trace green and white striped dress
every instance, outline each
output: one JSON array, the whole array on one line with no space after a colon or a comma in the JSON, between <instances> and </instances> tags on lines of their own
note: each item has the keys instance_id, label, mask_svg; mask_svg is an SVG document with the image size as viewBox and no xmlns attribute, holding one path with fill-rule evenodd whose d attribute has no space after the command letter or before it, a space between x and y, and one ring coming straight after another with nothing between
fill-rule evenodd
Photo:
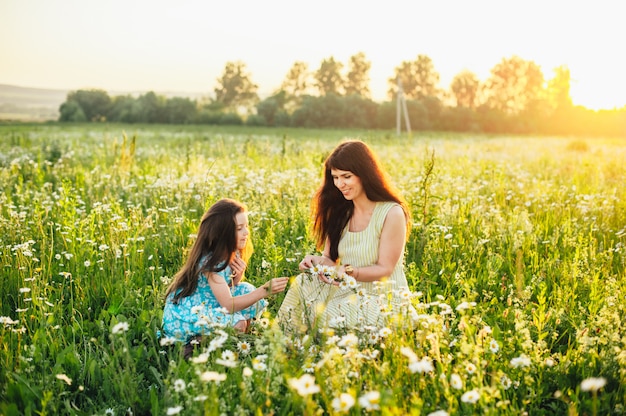
<instances>
[{"instance_id":1,"label":"green and white striped dress","mask_svg":"<svg viewBox=\"0 0 626 416\"><path fill-rule=\"evenodd\" d=\"M321 327L357 328L363 326L381 326L385 324L385 317L399 312L399 308L407 302L408 285L404 271L404 250L390 276L375 282L358 282L359 286L355 289L346 289L324 283L317 278L306 274L301 274L296 277L287 293L278 313L279 323L289 332L307 332L310 328ZM357 232L350 232L347 225L338 245L339 258L337 264L350 264L356 267L366 267L378 262L380 238L384 222L390 208L398 204L394 202L377 202L368 226L364 230Z\"/></svg>"}]
</instances>

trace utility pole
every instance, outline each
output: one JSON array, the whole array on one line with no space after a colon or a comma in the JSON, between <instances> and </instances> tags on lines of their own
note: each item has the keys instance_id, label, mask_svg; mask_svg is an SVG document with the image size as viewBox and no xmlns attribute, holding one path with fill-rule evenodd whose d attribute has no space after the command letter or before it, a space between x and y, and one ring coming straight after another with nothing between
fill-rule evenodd
<instances>
[{"instance_id":1,"label":"utility pole","mask_svg":"<svg viewBox=\"0 0 626 416\"><path fill-rule=\"evenodd\" d=\"M408 135L411 136L411 129L406 101L403 91L402 84L400 76L397 76L397 83L398 89L397 96L396 117L397 135L400 136L401 132L401 110L403 113Z\"/></svg>"}]
</instances>

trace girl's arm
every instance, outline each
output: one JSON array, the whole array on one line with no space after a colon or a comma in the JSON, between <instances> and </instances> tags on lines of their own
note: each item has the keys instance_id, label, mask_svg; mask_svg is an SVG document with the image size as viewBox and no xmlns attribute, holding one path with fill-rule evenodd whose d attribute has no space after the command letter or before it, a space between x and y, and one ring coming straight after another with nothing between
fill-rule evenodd
<instances>
[{"instance_id":1,"label":"girl's arm","mask_svg":"<svg viewBox=\"0 0 626 416\"><path fill-rule=\"evenodd\" d=\"M400 206L394 206L388 212L383 225L379 242L379 257L376 263L365 267L353 267L352 276L358 281L368 282L380 280L381 278L390 276L397 263L400 259L405 247L406 235L406 219L403 211ZM341 272L345 269L342 265Z\"/></svg>"},{"instance_id":2,"label":"girl's arm","mask_svg":"<svg viewBox=\"0 0 626 416\"><path fill-rule=\"evenodd\" d=\"M226 281L221 275L214 273L210 273L207 280L212 291L221 307L225 308L231 313L243 310L269 295L281 292L285 290L288 281L288 277L284 277L274 278L264 284L260 287L249 293L242 295L233 297Z\"/></svg>"}]
</instances>

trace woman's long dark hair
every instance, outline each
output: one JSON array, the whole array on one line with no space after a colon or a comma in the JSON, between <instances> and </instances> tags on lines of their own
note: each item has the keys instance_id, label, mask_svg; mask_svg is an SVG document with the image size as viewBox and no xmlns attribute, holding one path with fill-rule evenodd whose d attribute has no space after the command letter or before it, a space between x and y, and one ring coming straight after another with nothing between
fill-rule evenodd
<instances>
[{"instance_id":1,"label":"woman's long dark hair","mask_svg":"<svg viewBox=\"0 0 626 416\"><path fill-rule=\"evenodd\" d=\"M166 299L170 294L174 294L173 303L177 303L179 299L190 295L197 289L199 273L210 272L219 272L225 269L229 264L237 250L236 229L236 215L242 212L246 212L245 206L237 201L230 199L221 199L211 206L202 218L196 238L185 264L175 276L166 293ZM248 238L248 247L242 255L246 262L251 254L251 245L250 238ZM207 260L201 265L200 261L206 256Z\"/></svg>"},{"instance_id":2,"label":"woman's long dark hair","mask_svg":"<svg viewBox=\"0 0 626 416\"><path fill-rule=\"evenodd\" d=\"M338 257L338 245L343 231L354 211L354 202L345 199L343 195L334 184L331 169L349 171L360 178L364 190L369 200L377 202L384 201L392 201L398 203L403 209L407 222L407 237L410 230L410 215L406 201L399 194L390 183L376 155L364 142L357 140L350 140L339 144L326 160L324 165L325 169L323 182L312 201L312 208L314 221L313 232L318 249L322 249L328 239L330 246L330 257L335 262Z\"/></svg>"}]
</instances>

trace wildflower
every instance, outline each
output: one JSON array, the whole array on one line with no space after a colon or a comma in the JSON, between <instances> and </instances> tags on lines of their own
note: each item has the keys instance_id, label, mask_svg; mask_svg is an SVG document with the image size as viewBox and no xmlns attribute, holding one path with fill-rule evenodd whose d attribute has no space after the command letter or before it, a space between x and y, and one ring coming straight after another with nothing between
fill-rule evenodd
<instances>
[{"instance_id":1,"label":"wildflower","mask_svg":"<svg viewBox=\"0 0 626 416\"><path fill-rule=\"evenodd\" d=\"M408 358L410 363L416 362L418 359L417 355L408 347L402 347L400 351L402 354Z\"/></svg>"},{"instance_id":2,"label":"wildflower","mask_svg":"<svg viewBox=\"0 0 626 416\"><path fill-rule=\"evenodd\" d=\"M202 364L207 362L209 357L209 354L207 353L202 353L198 355L190 358L190 361L195 364Z\"/></svg>"},{"instance_id":3,"label":"wildflower","mask_svg":"<svg viewBox=\"0 0 626 416\"><path fill-rule=\"evenodd\" d=\"M463 386L463 382L461 378L458 374L455 373L451 375L450 380L450 386L455 389L460 390Z\"/></svg>"},{"instance_id":4,"label":"wildflower","mask_svg":"<svg viewBox=\"0 0 626 416\"><path fill-rule=\"evenodd\" d=\"M85 260L84 262L84 266L87 267L88 267L92 264L91 263L89 260Z\"/></svg>"},{"instance_id":5,"label":"wildflower","mask_svg":"<svg viewBox=\"0 0 626 416\"><path fill-rule=\"evenodd\" d=\"M364 409L368 411L376 410L380 410L380 393L377 391L369 391L362 395L358 400L359 405Z\"/></svg>"},{"instance_id":6,"label":"wildflower","mask_svg":"<svg viewBox=\"0 0 626 416\"><path fill-rule=\"evenodd\" d=\"M467 363L465 367L466 371L470 374L474 374L475 373L477 368L476 365L470 362L468 363Z\"/></svg>"},{"instance_id":7,"label":"wildflower","mask_svg":"<svg viewBox=\"0 0 626 416\"><path fill-rule=\"evenodd\" d=\"M208 396L200 394L192 399L195 401L204 401L208 399Z\"/></svg>"},{"instance_id":8,"label":"wildflower","mask_svg":"<svg viewBox=\"0 0 626 416\"><path fill-rule=\"evenodd\" d=\"M405 301L409 301L411 298L411 293L408 289L404 288L399 294L400 299L404 300Z\"/></svg>"},{"instance_id":9,"label":"wildflower","mask_svg":"<svg viewBox=\"0 0 626 416\"><path fill-rule=\"evenodd\" d=\"M253 370L252 369L248 367L244 367L242 371L242 375L245 377L249 377L252 376L253 372Z\"/></svg>"},{"instance_id":10,"label":"wildflower","mask_svg":"<svg viewBox=\"0 0 626 416\"><path fill-rule=\"evenodd\" d=\"M555 364L555 360L549 357L545 359L545 365L548 367L553 367Z\"/></svg>"},{"instance_id":11,"label":"wildflower","mask_svg":"<svg viewBox=\"0 0 626 416\"><path fill-rule=\"evenodd\" d=\"M291 378L289 381L289 386L296 390L300 396L304 397L308 395L317 393L320 391L320 387L315 383L315 379L312 375L308 374L303 374L299 379Z\"/></svg>"},{"instance_id":12,"label":"wildflower","mask_svg":"<svg viewBox=\"0 0 626 416\"><path fill-rule=\"evenodd\" d=\"M176 379L173 384L173 387L176 392L181 392L185 390L186 388L186 384L184 380L180 379Z\"/></svg>"},{"instance_id":13,"label":"wildflower","mask_svg":"<svg viewBox=\"0 0 626 416\"><path fill-rule=\"evenodd\" d=\"M605 378L601 377L599 378L591 377L586 379L581 382L580 387L582 391L588 391L595 392L599 390L605 386L607 381Z\"/></svg>"},{"instance_id":14,"label":"wildflower","mask_svg":"<svg viewBox=\"0 0 626 416\"><path fill-rule=\"evenodd\" d=\"M245 341L241 341L237 343L237 348L240 353L244 355L248 355L249 354L251 350L251 346L249 342Z\"/></svg>"},{"instance_id":15,"label":"wildflower","mask_svg":"<svg viewBox=\"0 0 626 416\"><path fill-rule=\"evenodd\" d=\"M335 397L332 401L332 405L335 411L340 412L346 412L355 405L355 400L353 396L348 393L342 393L339 397Z\"/></svg>"},{"instance_id":16,"label":"wildflower","mask_svg":"<svg viewBox=\"0 0 626 416\"><path fill-rule=\"evenodd\" d=\"M201 372L200 379L201 381L208 382L214 381L214 382L218 383L225 380L226 378L226 374L220 373L213 371L206 371L202 373Z\"/></svg>"},{"instance_id":17,"label":"wildflower","mask_svg":"<svg viewBox=\"0 0 626 416\"><path fill-rule=\"evenodd\" d=\"M166 337L168 336L161 338L159 342L161 346L167 346L174 345L176 342L176 338L172 337Z\"/></svg>"},{"instance_id":18,"label":"wildflower","mask_svg":"<svg viewBox=\"0 0 626 416\"><path fill-rule=\"evenodd\" d=\"M120 334L126 332L129 328L129 324L126 322L120 322L113 326L112 331L111 329L112 334Z\"/></svg>"},{"instance_id":19,"label":"wildflower","mask_svg":"<svg viewBox=\"0 0 626 416\"><path fill-rule=\"evenodd\" d=\"M376 344L379 340L379 334L375 332L372 332L368 334L367 341L370 344Z\"/></svg>"},{"instance_id":20,"label":"wildflower","mask_svg":"<svg viewBox=\"0 0 626 416\"><path fill-rule=\"evenodd\" d=\"M169 415L174 415L178 414L182 411L183 407L181 406L177 406L175 407L171 407L167 409L166 414Z\"/></svg>"},{"instance_id":21,"label":"wildflower","mask_svg":"<svg viewBox=\"0 0 626 416\"><path fill-rule=\"evenodd\" d=\"M465 403L468 403L473 404L477 402L479 400L480 396L479 392L475 389L469 391L464 393L461 397L461 401Z\"/></svg>"},{"instance_id":22,"label":"wildflower","mask_svg":"<svg viewBox=\"0 0 626 416\"><path fill-rule=\"evenodd\" d=\"M380 329L379 334L381 338L384 338L392 334L392 333L391 329L387 328L388 327L384 327Z\"/></svg>"},{"instance_id":23,"label":"wildflower","mask_svg":"<svg viewBox=\"0 0 626 416\"><path fill-rule=\"evenodd\" d=\"M228 350L224 350L221 355L221 358L217 359L216 358L216 363L228 367L232 368L237 366L237 363L235 355L232 351Z\"/></svg>"},{"instance_id":24,"label":"wildflower","mask_svg":"<svg viewBox=\"0 0 626 416\"><path fill-rule=\"evenodd\" d=\"M71 379L65 374L56 374L56 378L64 382L68 385L71 385L72 383L72 379Z\"/></svg>"},{"instance_id":25,"label":"wildflower","mask_svg":"<svg viewBox=\"0 0 626 416\"><path fill-rule=\"evenodd\" d=\"M409 363L409 370L413 373L428 373L434 371L434 367L430 358L429 357L425 357L421 359L421 360Z\"/></svg>"},{"instance_id":26,"label":"wildflower","mask_svg":"<svg viewBox=\"0 0 626 416\"><path fill-rule=\"evenodd\" d=\"M531 365L531 359L526 356L522 354L518 357L513 358L510 362L513 367L516 368L523 367L527 367Z\"/></svg>"},{"instance_id":27,"label":"wildflower","mask_svg":"<svg viewBox=\"0 0 626 416\"><path fill-rule=\"evenodd\" d=\"M267 366L264 361L258 357L256 357L252 359L252 366L254 370L259 371L265 371L267 368Z\"/></svg>"},{"instance_id":28,"label":"wildflower","mask_svg":"<svg viewBox=\"0 0 626 416\"><path fill-rule=\"evenodd\" d=\"M27 287L23 287L19 289L19 293L28 293L32 290L31 289Z\"/></svg>"},{"instance_id":29,"label":"wildflower","mask_svg":"<svg viewBox=\"0 0 626 416\"><path fill-rule=\"evenodd\" d=\"M9 325L13 325L19 323L19 321L13 320L10 317L6 316L0 316L0 324Z\"/></svg>"},{"instance_id":30,"label":"wildflower","mask_svg":"<svg viewBox=\"0 0 626 416\"><path fill-rule=\"evenodd\" d=\"M500 382L502 386L505 390L509 389L511 387L512 383L511 379L509 378L505 375L504 375L500 378Z\"/></svg>"},{"instance_id":31,"label":"wildflower","mask_svg":"<svg viewBox=\"0 0 626 416\"><path fill-rule=\"evenodd\" d=\"M489 348L492 353L497 353L499 350L499 345L496 340L493 339L490 341Z\"/></svg>"},{"instance_id":32,"label":"wildflower","mask_svg":"<svg viewBox=\"0 0 626 416\"><path fill-rule=\"evenodd\" d=\"M345 348L349 348L353 347L358 346L358 341L359 341L357 336L351 333L347 333L349 334L344 335L337 344L340 347Z\"/></svg>"},{"instance_id":33,"label":"wildflower","mask_svg":"<svg viewBox=\"0 0 626 416\"><path fill-rule=\"evenodd\" d=\"M475 306L476 306L476 302L463 302L457 306L456 309L458 311L467 310Z\"/></svg>"},{"instance_id":34,"label":"wildflower","mask_svg":"<svg viewBox=\"0 0 626 416\"><path fill-rule=\"evenodd\" d=\"M99 249L100 251L104 251L110 248L109 247L109 246L105 244L101 244L100 246L99 244Z\"/></svg>"},{"instance_id":35,"label":"wildflower","mask_svg":"<svg viewBox=\"0 0 626 416\"><path fill-rule=\"evenodd\" d=\"M113 409L111 408L107 408L105 411L105 415L108 416L113 416L115 413Z\"/></svg>"},{"instance_id":36,"label":"wildflower","mask_svg":"<svg viewBox=\"0 0 626 416\"><path fill-rule=\"evenodd\" d=\"M428 416L449 416L449 414L447 411L443 410L439 410L432 412L427 415Z\"/></svg>"}]
</instances>

